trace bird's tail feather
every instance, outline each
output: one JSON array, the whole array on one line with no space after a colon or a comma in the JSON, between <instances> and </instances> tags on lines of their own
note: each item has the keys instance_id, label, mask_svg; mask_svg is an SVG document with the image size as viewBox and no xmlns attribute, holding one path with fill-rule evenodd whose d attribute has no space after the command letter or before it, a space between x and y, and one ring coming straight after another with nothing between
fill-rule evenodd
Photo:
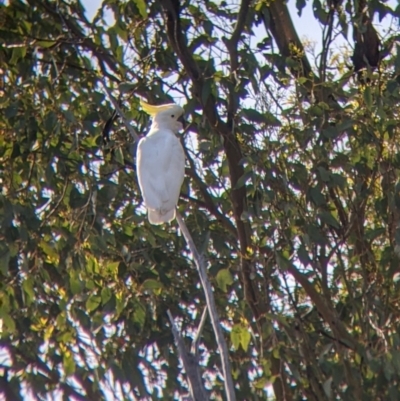
<instances>
[{"instance_id":1,"label":"bird's tail feather","mask_svg":"<svg viewBox=\"0 0 400 401\"><path fill-rule=\"evenodd\" d=\"M162 214L156 210L152 210L148 209L148 218L150 223L154 225L157 225L172 221L175 217L175 208L164 214Z\"/></svg>"}]
</instances>

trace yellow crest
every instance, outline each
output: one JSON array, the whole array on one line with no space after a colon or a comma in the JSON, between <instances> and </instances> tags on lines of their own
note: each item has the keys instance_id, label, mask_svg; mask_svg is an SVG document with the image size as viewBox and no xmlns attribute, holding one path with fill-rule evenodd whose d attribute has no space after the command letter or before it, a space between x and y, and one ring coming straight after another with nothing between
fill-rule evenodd
<instances>
[{"instance_id":1,"label":"yellow crest","mask_svg":"<svg viewBox=\"0 0 400 401\"><path fill-rule=\"evenodd\" d=\"M161 105L151 105L146 102L142 100L140 100L140 104L142 108L145 112L151 116L154 116L160 112L166 110L170 109L173 105L174 107L176 105L174 103Z\"/></svg>"}]
</instances>

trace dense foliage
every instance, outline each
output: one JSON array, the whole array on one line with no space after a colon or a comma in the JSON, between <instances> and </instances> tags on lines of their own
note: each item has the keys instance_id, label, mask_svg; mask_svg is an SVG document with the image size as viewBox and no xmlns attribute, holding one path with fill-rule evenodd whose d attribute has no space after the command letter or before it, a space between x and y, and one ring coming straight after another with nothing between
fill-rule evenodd
<instances>
[{"instance_id":1,"label":"dense foliage","mask_svg":"<svg viewBox=\"0 0 400 401\"><path fill-rule=\"evenodd\" d=\"M151 226L147 221L135 174L134 144L121 118L117 117L102 85L108 85L138 134L145 134L149 119L139 108L139 96L156 105L173 100L185 107L189 125L183 136L187 160L187 172L178 206L199 249L206 254L219 312L227 338L238 400L387 400L400 400L400 185L397 178L400 170L400 48L397 29L400 10L380 1L312 2L314 16L323 27L316 57L300 42L284 1L184 1L104 0L93 21L89 21L79 0L10 0L0 7L0 224L0 316L1 320L0 389L8 400L44 398L50 395L78 400L123 399L178 399L188 392L166 312L170 309L189 345L206 304L197 273L177 225ZM211 325L207 322L202 334L200 352L203 377L211 399L224 399L219 357ZM374 26L384 18L386 30L383 39ZM296 1L300 15L308 1Z\"/></svg>"}]
</instances>

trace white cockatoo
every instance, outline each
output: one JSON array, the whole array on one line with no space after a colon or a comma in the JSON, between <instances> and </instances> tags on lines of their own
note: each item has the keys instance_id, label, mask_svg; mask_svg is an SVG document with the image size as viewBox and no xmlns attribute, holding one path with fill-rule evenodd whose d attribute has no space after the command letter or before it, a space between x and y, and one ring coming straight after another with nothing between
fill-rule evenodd
<instances>
[{"instance_id":1,"label":"white cockatoo","mask_svg":"<svg viewBox=\"0 0 400 401\"><path fill-rule=\"evenodd\" d=\"M147 136L140 140L137 149L137 174L140 188L147 210L149 222L156 225L171 221L175 218L177 205L185 171L185 156L180 141L175 135L184 127L178 119L183 116L184 109L174 103L156 106L141 101L141 105L144 111L152 117L152 124Z\"/></svg>"}]
</instances>

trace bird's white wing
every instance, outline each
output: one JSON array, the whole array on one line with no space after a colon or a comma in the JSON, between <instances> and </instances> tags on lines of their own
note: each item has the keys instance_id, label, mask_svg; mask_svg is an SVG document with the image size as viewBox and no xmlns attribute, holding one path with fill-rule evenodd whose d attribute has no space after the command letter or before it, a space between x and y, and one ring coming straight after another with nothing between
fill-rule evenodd
<instances>
[{"instance_id":1,"label":"bird's white wing","mask_svg":"<svg viewBox=\"0 0 400 401\"><path fill-rule=\"evenodd\" d=\"M178 138L173 134L170 139L171 153L170 151L171 157L168 167L166 171L168 171L168 188L170 199L174 199L174 208L177 205L179 198L181 187L184 179L185 171L185 158L184 151L180 142ZM171 180L169 177L174 177Z\"/></svg>"},{"instance_id":2,"label":"bird's white wing","mask_svg":"<svg viewBox=\"0 0 400 401\"><path fill-rule=\"evenodd\" d=\"M177 137L170 130L161 130L140 140L137 151L137 172L140 187L146 208L159 214L167 219L162 221L169 221L175 217L175 213L171 214L174 210L178 202L180 190L184 178L185 160L184 153L181 145Z\"/></svg>"},{"instance_id":3,"label":"bird's white wing","mask_svg":"<svg viewBox=\"0 0 400 401\"><path fill-rule=\"evenodd\" d=\"M145 137L139 141L137 152L137 172L139 184L144 201L147 208L157 210L161 209L163 202L169 200L169 195L165 184L164 167L167 149L163 145L163 138Z\"/></svg>"}]
</instances>

